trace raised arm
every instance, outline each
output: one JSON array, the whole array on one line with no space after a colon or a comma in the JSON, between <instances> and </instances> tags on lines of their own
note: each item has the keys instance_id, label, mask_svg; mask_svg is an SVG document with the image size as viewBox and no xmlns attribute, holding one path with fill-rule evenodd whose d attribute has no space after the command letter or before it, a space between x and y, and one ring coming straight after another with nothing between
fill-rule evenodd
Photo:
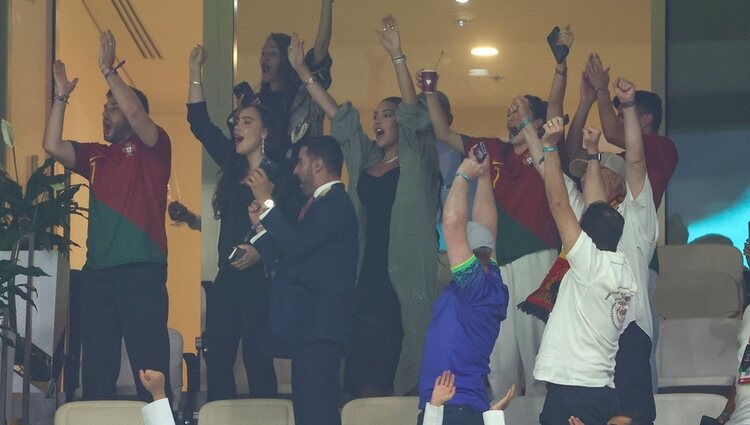
<instances>
[{"instance_id":1,"label":"raised arm","mask_svg":"<svg viewBox=\"0 0 750 425\"><path fill-rule=\"evenodd\" d=\"M497 207L494 196L491 179L489 171L485 171L479 177L472 210L472 221L477 222L489 230L492 235L496 236L497 232L498 218ZM489 158L485 158L484 163L489 163ZM474 157L474 152L472 149L470 156Z\"/></svg>"},{"instance_id":2,"label":"raised arm","mask_svg":"<svg viewBox=\"0 0 750 425\"><path fill-rule=\"evenodd\" d=\"M427 106L435 137L463 155L464 151L463 139L460 134L452 130L449 115L444 109L435 92L425 92ZM416 75L417 82L422 88L422 79L421 72ZM440 76L436 75L435 89L437 92L437 81Z\"/></svg>"},{"instance_id":3,"label":"raised arm","mask_svg":"<svg viewBox=\"0 0 750 425\"><path fill-rule=\"evenodd\" d=\"M588 117L590 111L597 98L597 92L588 80L586 72L584 70L581 75L580 98L578 107L568 129L565 144L568 159L571 161L581 155L584 149L582 146L583 140L583 128L585 127Z\"/></svg>"},{"instance_id":4,"label":"raised arm","mask_svg":"<svg viewBox=\"0 0 750 425\"><path fill-rule=\"evenodd\" d=\"M64 116L69 97L75 89L78 81L77 77L70 81L68 80L64 63L58 60L53 65L53 73L55 85L55 94L53 100L53 104L46 124L43 142L43 148L47 154L62 164L65 168L71 168L75 166L75 151L71 142L62 140L62 135L64 120Z\"/></svg>"},{"instance_id":5,"label":"raised arm","mask_svg":"<svg viewBox=\"0 0 750 425\"><path fill-rule=\"evenodd\" d=\"M413 105L417 103L417 98L416 93L412 79L406 64L406 55L403 54L400 41L400 34L395 17L388 15L382 18L380 31L376 31L379 41L390 57L393 63L403 102L409 105Z\"/></svg>"},{"instance_id":6,"label":"raised arm","mask_svg":"<svg viewBox=\"0 0 750 425\"><path fill-rule=\"evenodd\" d=\"M319 21L319 25L314 47L313 52L314 59L316 64L320 63L327 57L332 34L332 5L335 0L321 0L321 9Z\"/></svg>"},{"instance_id":7,"label":"raised arm","mask_svg":"<svg viewBox=\"0 0 750 425\"><path fill-rule=\"evenodd\" d=\"M339 104L328 92L325 88L318 83L310 70L304 62L304 42L300 42L299 37L297 33L293 33L289 47L288 58L291 65L305 85L312 98L321 108L329 119L333 119L339 108Z\"/></svg>"},{"instance_id":8,"label":"raised arm","mask_svg":"<svg viewBox=\"0 0 750 425\"><path fill-rule=\"evenodd\" d=\"M589 157L594 159L588 159L588 165L586 171L586 180L583 188L585 205L587 206L592 203L601 201L608 202L605 189L600 162L598 159L599 149L598 145L601 134L600 130L590 127L583 129L583 137L586 150Z\"/></svg>"},{"instance_id":9,"label":"raised arm","mask_svg":"<svg viewBox=\"0 0 750 425\"><path fill-rule=\"evenodd\" d=\"M609 72L610 68L604 68L598 54L592 53L589 57L586 66L586 74L588 79L596 91L598 108L603 132L608 142L613 144L621 148L625 148L624 135L624 129L617 116L612 103L608 89L610 79Z\"/></svg>"},{"instance_id":10,"label":"raised arm","mask_svg":"<svg viewBox=\"0 0 750 425\"><path fill-rule=\"evenodd\" d=\"M581 231L579 223L575 216L570 204L567 191L564 183L560 160L556 145L550 143L550 139L545 138L544 145L545 185L545 189L550 210L553 216L565 250L567 253L571 250L579 236ZM563 131L562 119L558 123L553 120L546 123L544 126L546 133L552 135L556 134L560 137Z\"/></svg>"},{"instance_id":11,"label":"raised arm","mask_svg":"<svg viewBox=\"0 0 750 425\"><path fill-rule=\"evenodd\" d=\"M468 218L468 194L470 181L484 174L489 174L489 162L486 158L481 164L477 162L472 150L459 167L455 176L449 193L445 202L443 214L443 230L446 243L449 262L452 267L460 265L472 256L472 251L468 242L466 230ZM478 187L476 197L480 197L479 189Z\"/></svg>"},{"instance_id":12,"label":"raised arm","mask_svg":"<svg viewBox=\"0 0 750 425\"><path fill-rule=\"evenodd\" d=\"M634 198L637 198L643 189L647 172L646 168L644 148L641 130L636 110L635 101L635 88L633 84L623 78L617 78L613 85L616 95L620 101L623 112L624 139L625 143L626 180Z\"/></svg>"},{"instance_id":13,"label":"raised arm","mask_svg":"<svg viewBox=\"0 0 750 425\"><path fill-rule=\"evenodd\" d=\"M158 140L158 129L156 125L145 110L137 96L112 67L115 57L116 41L110 30L100 33L99 66L108 84L119 109L128 121L135 134L142 140L145 145L151 147L155 146Z\"/></svg>"},{"instance_id":14,"label":"raised arm","mask_svg":"<svg viewBox=\"0 0 750 425\"><path fill-rule=\"evenodd\" d=\"M547 117L552 117L563 116L563 105L567 82L567 61L565 57L562 62L556 64L551 90L548 100ZM570 29L570 25L566 25L559 33L557 43L559 45L564 45L571 49L574 39L574 34Z\"/></svg>"},{"instance_id":15,"label":"raised arm","mask_svg":"<svg viewBox=\"0 0 750 425\"><path fill-rule=\"evenodd\" d=\"M204 91L202 85L203 81L202 72L202 68L208 56L208 52L202 45L198 44L195 48L192 49L189 59L189 79L188 104L203 102L205 101Z\"/></svg>"},{"instance_id":16,"label":"raised arm","mask_svg":"<svg viewBox=\"0 0 750 425\"><path fill-rule=\"evenodd\" d=\"M540 175L544 177L543 155L542 142L538 139L537 128L533 123L533 117L528 99L524 96L519 96L514 98L510 107L510 113L517 116L517 123L524 123L521 129L522 136L525 140L527 144L532 162L535 168Z\"/></svg>"}]
</instances>

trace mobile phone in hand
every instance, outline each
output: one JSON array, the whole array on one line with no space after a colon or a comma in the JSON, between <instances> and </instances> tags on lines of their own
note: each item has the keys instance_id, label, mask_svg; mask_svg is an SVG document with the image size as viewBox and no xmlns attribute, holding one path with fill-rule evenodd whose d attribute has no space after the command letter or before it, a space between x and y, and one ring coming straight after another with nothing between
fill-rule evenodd
<instances>
[{"instance_id":1,"label":"mobile phone in hand","mask_svg":"<svg viewBox=\"0 0 750 425\"><path fill-rule=\"evenodd\" d=\"M479 141L477 145L475 146L474 151L475 156L478 162L481 163L486 159L488 153L484 141Z\"/></svg>"},{"instance_id":2,"label":"mobile phone in hand","mask_svg":"<svg viewBox=\"0 0 750 425\"><path fill-rule=\"evenodd\" d=\"M244 256L246 252L245 250L239 247L233 247L228 258L229 262L232 263L238 260Z\"/></svg>"},{"instance_id":3,"label":"mobile phone in hand","mask_svg":"<svg viewBox=\"0 0 750 425\"><path fill-rule=\"evenodd\" d=\"M552 30L547 37L547 41L558 64L562 63L568 55L569 51L569 47L564 44L558 44L559 38L560 28L556 25Z\"/></svg>"}]
</instances>

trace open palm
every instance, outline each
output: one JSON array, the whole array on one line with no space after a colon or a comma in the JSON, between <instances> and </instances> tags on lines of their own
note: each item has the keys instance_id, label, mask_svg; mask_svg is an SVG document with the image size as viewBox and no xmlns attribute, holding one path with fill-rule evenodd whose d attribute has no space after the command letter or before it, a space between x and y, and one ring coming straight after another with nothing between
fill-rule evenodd
<instances>
[{"instance_id":1,"label":"open palm","mask_svg":"<svg viewBox=\"0 0 750 425\"><path fill-rule=\"evenodd\" d=\"M78 82L78 78L77 77L70 81L67 76L65 65L62 61L56 60L53 65L53 73L55 85L55 94L60 94L68 96L73 92Z\"/></svg>"}]
</instances>

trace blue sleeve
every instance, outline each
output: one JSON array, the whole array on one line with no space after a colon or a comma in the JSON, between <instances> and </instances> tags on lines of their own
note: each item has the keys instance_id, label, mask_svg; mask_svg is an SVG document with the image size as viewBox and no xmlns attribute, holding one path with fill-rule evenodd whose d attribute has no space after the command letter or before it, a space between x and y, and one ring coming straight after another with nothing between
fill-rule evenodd
<instances>
[{"instance_id":1,"label":"blue sleeve","mask_svg":"<svg viewBox=\"0 0 750 425\"><path fill-rule=\"evenodd\" d=\"M502 307L503 315L504 319L509 296L507 287L502 281L499 268L494 260L491 260L488 273L484 272L481 264L476 256L472 255L469 259L451 269L454 279L453 283L456 289L456 293L462 301L475 307L484 306L488 306L493 309L497 307Z\"/></svg>"}]
</instances>

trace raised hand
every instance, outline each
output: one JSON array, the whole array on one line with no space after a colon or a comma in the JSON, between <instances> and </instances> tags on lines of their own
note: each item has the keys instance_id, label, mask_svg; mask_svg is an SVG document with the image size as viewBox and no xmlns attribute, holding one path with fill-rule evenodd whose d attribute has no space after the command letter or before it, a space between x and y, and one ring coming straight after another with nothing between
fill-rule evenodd
<instances>
[{"instance_id":1,"label":"raised hand","mask_svg":"<svg viewBox=\"0 0 750 425\"><path fill-rule=\"evenodd\" d=\"M555 117L545 123L544 125L545 133L542 139L543 145L548 146L555 146L557 142L563 133L564 127L563 119L560 117Z\"/></svg>"},{"instance_id":2,"label":"raised hand","mask_svg":"<svg viewBox=\"0 0 750 425\"><path fill-rule=\"evenodd\" d=\"M191 51L189 61L190 70L194 72L200 72L201 69L208 57L208 51L202 45L198 44Z\"/></svg>"},{"instance_id":3,"label":"raised hand","mask_svg":"<svg viewBox=\"0 0 750 425\"><path fill-rule=\"evenodd\" d=\"M558 38L558 44L566 45L569 49L573 47L572 46L574 39L574 35L570 28L569 24L561 29Z\"/></svg>"},{"instance_id":4,"label":"raised hand","mask_svg":"<svg viewBox=\"0 0 750 425\"><path fill-rule=\"evenodd\" d=\"M634 84L624 78L620 77L615 80L613 84L615 94L622 103L635 101L635 88Z\"/></svg>"},{"instance_id":5,"label":"raised hand","mask_svg":"<svg viewBox=\"0 0 750 425\"><path fill-rule=\"evenodd\" d=\"M605 70L598 54L592 52L589 57L585 67L588 80L596 90L606 90L609 85L610 79L609 72L610 68L608 66Z\"/></svg>"},{"instance_id":6,"label":"raised hand","mask_svg":"<svg viewBox=\"0 0 750 425\"><path fill-rule=\"evenodd\" d=\"M583 71L581 75L581 80L580 95L582 103L589 103L593 104L596 100L596 91L594 87L589 80L585 71Z\"/></svg>"},{"instance_id":7,"label":"raised hand","mask_svg":"<svg viewBox=\"0 0 750 425\"><path fill-rule=\"evenodd\" d=\"M491 406L490 410L506 410L515 395L515 384L513 384L502 398L497 402Z\"/></svg>"},{"instance_id":8,"label":"raised hand","mask_svg":"<svg viewBox=\"0 0 750 425\"><path fill-rule=\"evenodd\" d=\"M477 178L485 174L489 167L489 160L486 160L481 163L478 162L475 155L474 148L469 151L468 157L463 160L457 171L457 175L459 173L463 174L467 176L472 180Z\"/></svg>"},{"instance_id":9,"label":"raised hand","mask_svg":"<svg viewBox=\"0 0 750 425\"><path fill-rule=\"evenodd\" d=\"M568 420L568 424L571 425L585 425L579 418L571 416Z\"/></svg>"},{"instance_id":10,"label":"raised hand","mask_svg":"<svg viewBox=\"0 0 750 425\"><path fill-rule=\"evenodd\" d=\"M100 33L99 60L98 58L99 69L103 71L108 68L111 68L115 60L116 42L114 37L110 30Z\"/></svg>"},{"instance_id":11,"label":"raised hand","mask_svg":"<svg viewBox=\"0 0 750 425\"><path fill-rule=\"evenodd\" d=\"M69 96L74 90L78 82L78 78L77 77L70 81L67 76L65 65L62 61L56 60L53 65L53 74L55 85L55 94L58 95L63 94L61 95Z\"/></svg>"},{"instance_id":12,"label":"raised hand","mask_svg":"<svg viewBox=\"0 0 750 425\"><path fill-rule=\"evenodd\" d=\"M388 15L381 19L381 27L379 31L376 31L380 43L392 58L401 55L400 35L395 17Z\"/></svg>"},{"instance_id":13,"label":"raised hand","mask_svg":"<svg viewBox=\"0 0 750 425\"><path fill-rule=\"evenodd\" d=\"M598 151L598 145L600 140L601 132L600 130L592 127L587 127L583 129L583 139L584 145L588 151Z\"/></svg>"},{"instance_id":14,"label":"raised hand","mask_svg":"<svg viewBox=\"0 0 750 425\"><path fill-rule=\"evenodd\" d=\"M291 41L290 42L288 52L288 58L291 65L293 69L299 73L305 66L304 60L305 56L304 47L304 42L300 42L299 37L297 33L292 33Z\"/></svg>"},{"instance_id":15,"label":"raised hand","mask_svg":"<svg viewBox=\"0 0 750 425\"><path fill-rule=\"evenodd\" d=\"M153 397L154 401L165 398L165 378L162 372L149 369L141 370L139 372L140 381Z\"/></svg>"},{"instance_id":16,"label":"raised hand","mask_svg":"<svg viewBox=\"0 0 750 425\"><path fill-rule=\"evenodd\" d=\"M448 371L444 371L441 375L436 378L430 402L431 405L438 407L443 405L452 399L456 392L455 383L455 375Z\"/></svg>"}]
</instances>

